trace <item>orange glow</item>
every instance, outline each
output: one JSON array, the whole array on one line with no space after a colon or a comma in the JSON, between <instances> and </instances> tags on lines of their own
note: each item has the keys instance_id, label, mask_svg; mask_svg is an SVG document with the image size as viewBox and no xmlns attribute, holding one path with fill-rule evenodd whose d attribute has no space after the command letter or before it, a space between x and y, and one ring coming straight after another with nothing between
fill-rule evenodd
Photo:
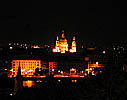
<instances>
[{"instance_id":1,"label":"orange glow","mask_svg":"<svg viewBox=\"0 0 127 100\"><path fill-rule=\"evenodd\" d=\"M43 82L41 80L37 80L36 82Z\"/></svg>"},{"instance_id":2,"label":"orange glow","mask_svg":"<svg viewBox=\"0 0 127 100\"><path fill-rule=\"evenodd\" d=\"M31 48L41 48L38 46L31 46Z\"/></svg>"},{"instance_id":3,"label":"orange glow","mask_svg":"<svg viewBox=\"0 0 127 100\"><path fill-rule=\"evenodd\" d=\"M65 39L64 31L62 31L62 35L59 41L59 37L57 36L56 44L54 50L53 48L53 52L57 52L64 53L67 51L68 51L68 45L66 37ZM76 52L76 46L75 37L73 37L72 46L73 47L69 50L70 52L71 53Z\"/></svg>"},{"instance_id":4,"label":"orange glow","mask_svg":"<svg viewBox=\"0 0 127 100\"><path fill-rule=\"evenodd\" d=\"M85 57L85 61L89 61L89 57Z\"/></svg>"},{"instance_id":5,"label":"orange glow","mask_svg":"<svg viewBox=\"0 0 127 100\"><path fill-rule=\"evenodd\" d=\"M58 82L61 82L61 80L58 80Z\"/></svg>"},{"instance_id":6,"label":"orange glow","mask_svg":"<svg viewBox=\"0 0 127 100\"><path fill-rule=\"evenodd\" d=\"M85 76L81 76L79 77L83 77Z\"/></svg>"},{"instance_id":7,"label":"orange glow","mask_svg":"<svg viewBox=\"0 0 127 100\"><path fill-rule=\"evenodd\" d=\"M55 62L49 62L49 75L53 74L52 75L56 72L57 63Z\"/></svg>"},{"instance_id":8,"label":"orange glow","mask_svg":"<svg viewBox=\"0 0 127 100\"><path fill-rule=\"evenodd\" d=\"M72 46L71 50L70 48L70 53L72 53L76 52L76 44L75 37L73 37Z\"/></svg>"},{"instance_id":9,"label":"orange glow","mask_svg":"<svg viewBox=\"0 0 127 100\"><path fill-rule=\"evenodd\" d=\"M78 80L73 80L71 81L76 83L77 81Z\"/></svg>"},{"instance_id":10,"label":"orange glow","mask_svg":"<svg viewBox=\"0 0 127 100\"><path fill-rule=\"evenodd\" d=\"M83 77L85 76L77 75L72 75L68 76L64 75L54 75L54 77Z\"/></svg>"},{"instance_id":11,"label":"orange glow","mask_svg":"<svg viewBox=\"0 0 127 100\"><path fill-rule=\"evenodd\" d=\"M64 77L64 75L54 75L54 77Z\"/></svg>"},{"instance_id":12,"label":"orange glow","mask_svg":"<svg viewBox=\"0 0 127 100\"><path fill-rule=\"evenodd\" d=\"M70 75L76 75L76 69L72 68L71 70L70 68Z\"/></svg>"},{"instance_id":13,"label":"orange glow","mask_svg":"<svg viewBox=\"0 0 127 100\"><path fill-rule=\"evenodd\" d=\"M103 51L103 54L106 54L106 51Z\"/></svg>"},{"instance_id":14,"label":"orange glow","mask_svg":"<svg viewBox=\"0 0 127 100\"><path fill-rule=\"evenodd\" d=\"M80 75L70 75L70 77L80 77Z\"/></svg>"},{"instance_id":15,"label":"orange glow","mask_svg":"<svg viewBox=\"0 0 127 100\"><path fill-rule=\"evenodd\" d=\"M101 64L97 64L99 63L95 64L90 64L90 68L98 68L105 67Z\"/></svg>"},{"instance_id":16,"label":"orange glow","mask_svg":"<svg viewBox=\"0 0 127 100\"><path fill-rule=\"evenodd\" d=\"M36 67L37 68L41 68L41 60L12 60L12 69L10 70L11 74L10 72L10 77L13 77L11 76L16 77L17 75L19 65L21 70L21 75L26 76L30 76L34 75ZM20 66L19 64L20 61Z\"/></svg>"},{"instance_id":17,"label":"orange glow","mask_svg":"<svg viewBox=\"0 0 127 100\"><path fill-rule=\"evenodd\" d=\"M30 80L26 81L23 81L23 87L29 86L28 87L28 88L33 87L31 86L35 85L35 82Z\"/></svg>"},{"instance_id":18,"label":"orange glow","mask_svg":"<svg viewBox=\"0 0 127 100\"><path fill-rule=\"evenodd\" d=\"M91 51L95 50L95 48L86 48Z\"/></svg>"}]
</instances>

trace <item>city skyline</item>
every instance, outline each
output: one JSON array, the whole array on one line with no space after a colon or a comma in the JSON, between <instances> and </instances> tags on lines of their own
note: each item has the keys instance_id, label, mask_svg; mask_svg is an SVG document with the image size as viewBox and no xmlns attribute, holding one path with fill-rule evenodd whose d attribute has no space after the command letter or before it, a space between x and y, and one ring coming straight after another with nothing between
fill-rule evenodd
<instances>
[{"instance_id":1,"label":"city skyline","mask_svg":"<svg viewBox=\"0 0 127 100\"><path fill-rule=\"evenodd\" d=\"M43 1L45 0L37 1L15 1L2 1L1 5L0 20L0 87L0 98L4 99L15 100L25 100L29 98L29 100L73 100L118 100L125 100L126 97L127 81L126 77L127 73L127 29L127 24L126 3L118 1L113 2L112 0L108 1L100 0L86 0L82 2L80 1L66 1L60 1L56 3L55 1Z\"/></svg>"}]
</instances>

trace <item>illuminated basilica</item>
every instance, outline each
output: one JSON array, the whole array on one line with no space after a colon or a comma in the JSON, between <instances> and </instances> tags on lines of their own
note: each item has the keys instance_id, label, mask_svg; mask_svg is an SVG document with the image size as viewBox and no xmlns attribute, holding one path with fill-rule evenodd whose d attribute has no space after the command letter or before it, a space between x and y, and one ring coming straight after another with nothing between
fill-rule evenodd
<instances>
[{"instance_id":1,"label":"illuminated basilica","mask_svg":"<svg viewBox=\"0 0 127 100\"><path fill-rule=\"evenodd\" d=\"M67 51L70 51L68 52L72 53L76 52L76 44L75 37L73 37L72 45L70 49L69 50L68 46L69 48L67 40L64 34L64 29L62 32L62 35L60 39L59 39L58 35L57 38L55 48L54 47L53 52L57 52L64 53Z\"/></svg>"}]
</instances>

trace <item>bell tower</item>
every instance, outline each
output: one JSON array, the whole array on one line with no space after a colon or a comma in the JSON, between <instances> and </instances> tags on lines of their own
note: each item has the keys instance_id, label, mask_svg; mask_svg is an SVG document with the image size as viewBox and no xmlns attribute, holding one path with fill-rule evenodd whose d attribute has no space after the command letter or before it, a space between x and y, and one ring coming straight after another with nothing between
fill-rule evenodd
<instances>
[{"instance_id":1,"label":"bell tower","mask_svg":"<svg viewBox=\"0 0 127 100\"><path fill-rule=\"evenodd\" d=\"M72 48L70 50L71 54L72 53L76 52L76 46L75 35L73 38L72 44Z\"/></svg>"}]
</instances>

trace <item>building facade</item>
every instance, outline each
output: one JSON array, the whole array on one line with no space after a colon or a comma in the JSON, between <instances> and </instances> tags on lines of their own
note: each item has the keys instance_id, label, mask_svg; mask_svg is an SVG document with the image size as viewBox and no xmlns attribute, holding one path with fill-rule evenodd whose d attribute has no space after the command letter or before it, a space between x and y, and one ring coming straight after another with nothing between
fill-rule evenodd
<instances>
[{"instance_id":1,"label":"building facade","mask_svg":"<svg viewBox=\"0 0 127 100\"><path fill-rule=\"evenodd\" d=\"M71 49L69 49L69 46L66 38L64 34L64 31L62 31L62 35L60 39L59 39L58 35L57 38L55 48L54 47L53 52L57 52L64 53L70 51L68 52L72 53L76 52L76 44L75 37L73 37L73 39Z\"/></svg>"},{"instance_id":2,"label":"building facade","mask_svg":"<svg viewBox=\"0 0 127 100\"><path fill-rule=\"evenodd\" d=\"M10 77L12 76L15 77L17 76L18 68L20 66L21 71L21 75L26 75L27 76L34 75L36 67L37 68L39 68L40 70L41 66L41 60L12 60L12 67ZM19 65L19 64L20 64L21 65Z\"/></svg>"}]
</instances>

